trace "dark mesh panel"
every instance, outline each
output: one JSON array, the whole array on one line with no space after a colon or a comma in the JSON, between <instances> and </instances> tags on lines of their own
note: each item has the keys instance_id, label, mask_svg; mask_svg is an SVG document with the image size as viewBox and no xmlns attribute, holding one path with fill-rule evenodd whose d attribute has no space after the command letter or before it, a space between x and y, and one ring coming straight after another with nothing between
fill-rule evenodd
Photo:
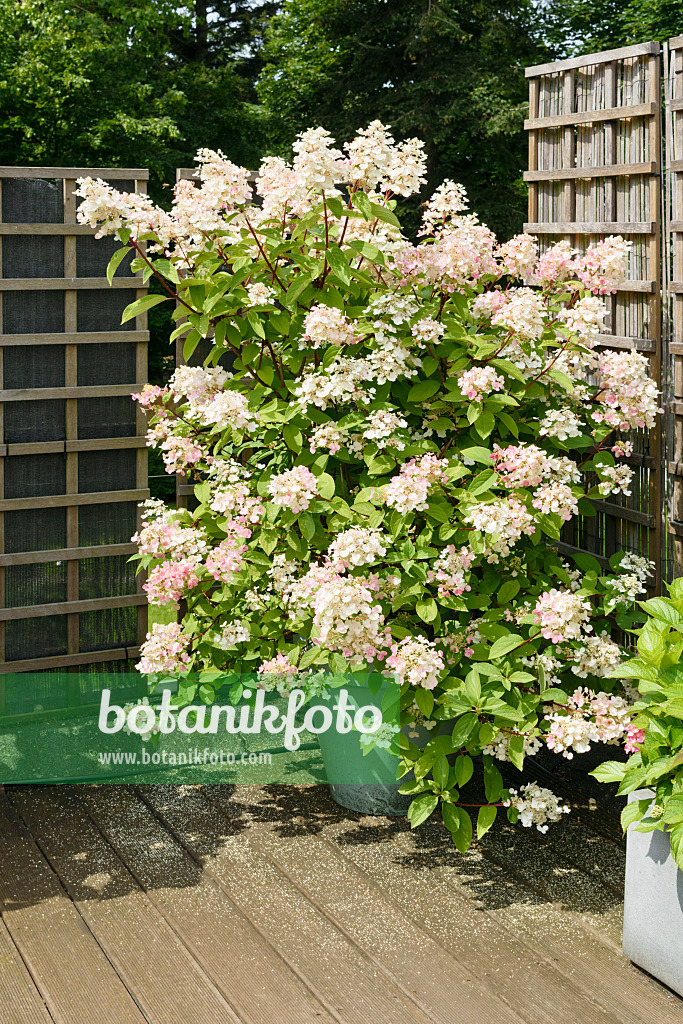
<instances>
[{"instance_id":1,"label":"dark mesh panel","mask_svg":"<svg viewBox=\"0 0 683 1024\"><path fill-rule=\"evenodd\" d=\"M58 278L64 276L64 237L55 235L5 235L3 239L2 252L2 269L4 278Z\"/></svg>"},{"instance_id":2,"label":"dark mesh panel","mask_svg":"<svg viewBox=\"0 0 683 1024\"><path fill-rule=\"evenodd\" d=\"M83 493L97 491L134 489L136 485L136 450L132 449L81 452L78 457L78 470L79 492Z\"/></svg>"},{"instance_id":3,"label":"dark mesh panel","mask_svg":"<svg viewBox=\"0 0 683 1024\"><path fill-rule=\"evenodd\" d=\"M21 346L17 345L3 348L3 387L9 389L63 387L65 383L65 349L63 345L33 345Z\"/></svg>"},{"instance_id":4,"label":"dark mesh panel","mask_svg":"<svg viewBox=\"0 0 683 1024\"><path fill-rule=\"evenodd\" d=\"M137 528L137 511L135 502L113 502L108 504L84 505L79 507L79 545L84 546L121 543L126 543L130 541Z\"/></svg>"},{"instance_id":5,"label":"dark mesh panel","mask_svg":"<svg viewBox=\"0 0 683 1024\"><path fill-rule=\"evenodd\" d=\"M5 552L10 553L28 551L51 550L66 547L66 508L45 508L37 509L10 511L4 513Z\"/></svg>"},{"instance_id":6,"label":"dark mesh panel","mask_svg":"<svg viewBox=\"0 0 683 1024\"><path fill-rule=\"evenodd\" d=\"M87 439L136 436L136 407L134 402L128 395L102 398L80 399L78 403L78 434L80 439Z\"/></svg>"},{"instance_id":7,"label":"dark mesh panel","mask_svg":"<svg viewBox=\"0 0 683 1024\"><path fill-rule=\"evenodd\" d=\"M8 444L15 443L29 443L33 442L65 439L65 401L61 399L8 402L4 404L4 442Z\"/></svg>"},{"instance_id":8,"label":"dark mesh panel","mask_svg":"<svg viewBox=\"0 0 683 1024\"><path fill-rule=\"evenodd\" d=\"M214 346L213 338L202 338L198 343L197 347L188 361L188 364L194 366L203 366ZM220 359L217 365L219 365L228 371L232 371L234 364L235 356L233 352L227 351Z\"/></svg>"},{"instance_id":9,"label":"dark mesh panel","mask_svg":"<svg viewBox=\"0 0 683 1024\"><path fill-rule=\"evenodd\" d=\"M67 694L68 680L64 668L42 670L39 674L30 673L29 685L23 684L14 677L6 688L6 714L11 715L45 711L66 707L68 702ZM29 621L35 625L45 620L34 619Z\"/></svg>"},{"instance_id":10,"label":"dark mesh panel","mask_svg":"<svg viewBox=\"0 0 683 1024\"><path fill-rule=\"evenodd\" d=\"M5 661L25 660L30 658L47 657L67 654L67 615L57 615L18 620L8 620L5 625Z\"/></svg>"},{"instance_id":11,"label":"dark mesh panel","mask_svg":"<svg viewBox=\"0 0 683 1024\"><path fill-rule=\"evenodd\" d=\"M136 593L136 563L128 561L129 555L82 559L79 563L79 599L84 600L100 597L113 597L121 595L130 595Z\"/></svg>"},{"instance_id":12,"label":"dark mesh panel","mask_svg":"<svg viewBox=\"0 0 683 1024\"><path fill-rule=\"evenodd\" d=\"M9 566L5 567L5 597L6 607L17 607L67 601L67 566L65 562L47 562L39 564Z\"/></svg>"},{"instance_id":13,"label":"dark mesh panel","mask_svg":"<svg viewBox=\"0 0 683 1024\"><path fill-rule=\"evenodd\" d=\"M76 261L78 277L100 277L105 278L108 265L112 255L122 247L121 243L117 238L107 237L98 239L91 235L84 235L76 237ZM132 249L123 259L116 271L116 277L131 276L130 263L136 254Z\"/></svg>"},{"instance_id":14,"label":"dark mesh panel","mask_svg":"<svg viewBox=\"0 0 683 1024\"><path fill-rule=\"evenodd\" d=\"M125 324L121 324L122 313L126 306L135 301L135 291L127 289L123 290L106 289L102 290L87 290L78 291L77 304L77 331L82 332L90 332L128 330L135 330L135 318Z\"/></svg>"},{"instance_id":15,"label":"dark mesh panel","mask_svg":"<svg viewBox=\"0 0 683 1024\"><path fill-rule=\"evenodd\" d=\"M4 178L2 182L2 221L13 223L63 223L63 179Z\"/></svg>"},{"instance_id":16,"label":"dark mesh panel","mask_svg":"<svg viewBox=\"0 0 683 1024\"><path fill-rule=\"evenodd\" d=\"M80 688L80 705L99 704L103 687L111 689L111 703L123 704L129 701L133 701L147 693L146 681L135 669L136 660L128 659L82 666L78 669Z\"/></svg>"},{"instance_id":17,"label":"dark mesh panel","mask_svg":"<svg viewBox=\"0 0 683 1024\"><path fill-rule=\"evenodd\" d=\"M24 456L11 456L5 459L5 487L4 494L5 498L14 498L64 494L66 487L66 459L62 453Z\"/></svg>"},{"instance_id":18,"label":"dark mesh panel","mask_svg":"<svg viewBox=\"0 0 683 1024\"><path fill-rule=\"evenodd\" d=\"M53 291L37 290L35 291L7 291L3 293L3 331L7 334L19 334L42 333L52 334L64 332L64 291Z\"/></svg>"},{"instance_id":19,"label":"dark mesh panel","mask_svg":"<svg viewBox=\"0 0 683 1024\"><path fill-rule=\"evenodd\" d=\"M135 185L134 179L103 179L106 183L118 191L122 193L128 192L129 193L134 191Z\"/></svg>"},{"instance_id":20,"label":"dark mesh panel","mask_svg":"<svg viewBox=\"0 0 683 1024\"><path fill-rule=\"evenodd\" d=\"M116 608L79 614L80 641L80 649L85 652L137 646L137 607L129 608Z\"/></svg>"},{"instance_id":21,"label":"dark mesh panel","mask_svg":"<svg viewBox=\"0 0 683 1024\"><path fill-rule=\"evenodd\" d=\"M113 342L100 344L88 344L79 346L77 376L79 386L105 385L135 383L136 375L136 343Z\"/></svg>"}]
</instances>

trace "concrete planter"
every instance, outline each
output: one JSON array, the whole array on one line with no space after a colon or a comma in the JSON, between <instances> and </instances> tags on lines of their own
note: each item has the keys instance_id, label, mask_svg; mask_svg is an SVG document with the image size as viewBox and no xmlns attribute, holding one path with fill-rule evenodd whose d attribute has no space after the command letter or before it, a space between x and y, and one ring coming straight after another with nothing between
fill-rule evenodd
<instances>
[{"instance_id":1,"label":"concrete planter","mask_svg":"<svg viewBox=\"0 0 683 1024\"><path fill-rule=\"evenodd\" d=\"M666 832L641 833L629 829L627 836L627 848L623 940L623 952L630 960L683 997L683 873L678 868L671 855L669 838ZM643 799L654 794L644 790L631 794L628 800Z\"/></svg>"}]
</instances>

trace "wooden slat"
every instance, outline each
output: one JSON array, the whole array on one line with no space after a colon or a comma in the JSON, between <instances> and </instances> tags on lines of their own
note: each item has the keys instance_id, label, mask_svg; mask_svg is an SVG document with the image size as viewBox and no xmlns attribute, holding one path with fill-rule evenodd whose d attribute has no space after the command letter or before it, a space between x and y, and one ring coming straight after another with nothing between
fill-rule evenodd
<instances>
[{"instance_id":1,"label":"wooden slat","mask_svg":"<svg viewBox=\"0 0 683 1024\"><path fill-rule=\"evenodd\" d=\"M0 973L0 1007L2 1011L4 1024L53 1024L54 1019L48 1012L44 1002L24 962L20 956L0 916L0 962L2 966Z\"/></svg>"},{"instance_id":2,"label":"wooden slat","mask_svg":"<svg viewBox=\"0 0 683 1024\"><path fill-rule=\"evenodd\" d=\"M635 292L653 294L657 291L657 282L653 280L626 280L614 286L618 292Z\"/></svg>"},{"instance_id":3,"label":"wooden slat","mask_svg":"<svg viewBox=\"0 0 683 1024\"><path fill-rule=\"evenodd\" d=\"M42 223L24 222L18 223L0 222L0 235L13 235L17 234L24 235L93 235L93 229L87 224L57 223Z\"/></svg>"},{"instance_id":4,"label":"wooden slat","mask_svg":"<svg viewBox=\"0 0 683 1024\"><path fill-rule=\"evenodd\" d=\"M129 180L136 179L149 180L149 170L142 168L107 168L97 167L93 168L69 167L27 166L4 166L0 167L0 178L56 178L99 177L112 180L119 179Z\"/></svg>"},{"instance_id":5,"label":"wooden slat","mask_svg":"<svg viewBox=\"0 0 683 1024\"><path fill-rule=\"evenodd\" d=\"M183 1024L241 1024L226 1001L207 977L199 964L144 893L126 867L106 842L83 807L76 788L58 787L15 787L11 794L13 804L37 841L87 925L147 1019L154 1024L165 1024L175 1017L174 1007L181 1011Z\"/></svg>"},{"instance_id":6,"label":"wooden slat","mask_svg":"<svg viewBox=\"0 0 683 1024\"><path fill-rule=\"evenodd\" d=\"M605 51L593 53L558 61L533 66L525 68L525 74L527 78L537 77L541 75L552 74L567 70L602 64L616 60L650 54L658 54L660 50L660 44L656 42L645 42Z\"/></svg>"},{"instance_id":7,"label":"wooden slat","mask_svg":"<svg viewBox=\"0 0 683 1024\"><path fill-rule=\"evenodd\" d=\"M31 442L0 445L0 455L11 456L50 453L64 453L88 451L129 449L146 448L146 441L144 437L137 436L135 437L125 437L90 439L78 439L62 441Z\"/></svg>"},{"instance_id":8,"label":"wooden slat","mask_svg":"<svg viewBox=\"0 0 683 1024\"><path fill-rule=\"evenodd\" d=\"M103 397L125 396L138 392L140 384L113 384L109 385L77 386L65 387L0 390L0 402L31 401L53 399L73 399Z\"/></svg>"},{"instance_id":9,"label":"wooden slat","mask_svg":"<svg viewBox=\"0 0 683 1024\"><path fill-rule=\"evenodd\" d=\"M102 788L82 790L89 812L97 825L170 926L201 964L206 974L232 1007L242 1024L315 1024L341 1024L341 1017L331 1014L287 964L283 958L250 924L227 896L169 836L149 810L127 787L106 786Z\"/></svg>"},{"instance_id":10,"label":"wooden slat","mask_svg":"<svg viewBox=\"0 0 683 1024\"><path fill-rule=\"evenodd\" d=\"M49 334L0 334L0 346L4 347L9 345L14 346L76 343L81 344L89 344L125 342L149 342L149 332L123 329L118 331L100 332L69 332Z\"/></svg>"},{"instance_id":11,"label":"wooden slat","mask_svg":"<svg viewBox=\"0 0 683 1024\"><path fill-rule=\"evenodd\" d=\"M0 291L71 290L95 289L108 290L110 286L106 278L65 277L61 278L39 278L0 278ZM115 277L110 285L115 289L134 289L142 287L142 278L138 276Z\"/></svg>"},{"instance_id":12,"label":"wooden slat","mask_svg":"<svg viewBox=\"0 0 683 1024\"><path fill-rule=\"evenodd\" d=\"M196 789L161 786L142 786L135 789L164 826L261 933L274 945L300 975L305 977L308 986L330 1005L346 1024L366 1024L369 1018L394 1024L415 1024L419 1021L429 1022L405 992L405 978L400 987L384 976L340 930L331 926L323 914L265 858L251 848L249 842L240 838L243 829L229 821ZM215 835L224 835L224 842L217 846Z\"/></svg>"},{"instance_id":13,"label":"wooden slat","mask_svg":"<svg viewBox=\"0 0 683 1024\"><path fill-rule=\"evenodd\" d=\"M597 221L589 222L530 222L523 224L524 231L533 234L549 234L553 235L568 234L582 234L586 235L595 234L651 234L656 228L656 223L651 221L636 222L620 221L605 222Z\"/></svg>"},{"instance_id":14,"label":"wooden slat","mask_svg":"<svg viewBox=\"0 0 683 1024\"><path fill-rule=\"evenodd\" d=\"M604 165L591 167L575 167L555 169L526 171L523 175L524 181L577 180L600 177L600 178L658 173L658 164L653 161L640 163ZM605 230L603 226L600 230ZM630 230L627 226L626 230Z\"/></svg>"},{"instance_id":15,"label":"wooden slat","mask_svg":"<svg viewBox=\"0 0 683 1024\"><path fill-rule=\"evenodd\" d=\"M0 663L0 674L23 672L38 672L44 669L53 668L68 668L77 666L135 659L140 656L140 650L138 646L114 648L105 650L27 659Z\"/></svg>"},{"instance_id":16,"label":"wooden slat","mask_svg":"<svg viewBox=\"0 0 683 1024\"><path fill-rule=\"evenodd\" d=\"M654 339L641 339L624 336L620 336L605 334L597 335L596 343L598 346L618 349L633 350L644 352L652 352L656 351L658 342Z\"/></svg>"},{"instance_id":17,"label":"wooden slat","mask_svg":"<svg viewBox=\"0 0 683 1024\"><path fill-rule=\"evenodd\" d=\"M609 567L609 559L593 552L588 552L584 549L561 541L554 542L554 545L560 554L572 555L579 554L590 554L603 568L608 569Z\"/></svg>"},{"instance_id":18,"label":"wooden slat","mask_svg":"<svg viewBox=\"0 0 683 1024\"><path fill-rule=\"evenodd\" d=\"M4 922L55 1020L63 1024L114 1024L148 1024L100 947L60 885L59 881L26 831L17 820L4 795L0 797L0 827L3 838L3 854L0 860L0 895Z\"/></svg>"},{"instance_id":19,"label":"wooden slat","mask_svg":"<svg viewBox=\"0 0 683 1024\"><path fill-rule=\"evenodd\" d=\"M65 601L39 605L33 605L17 607L6 607L0 609L0 621L9 621L58 615L63 614L89 612L124 607L130 607L148 604L145 594L133 594L131 595L120 595L112 597L103 597L84 600Z\"/></svg>"},{"instance_id":20,"label":"wooden slat","mask_svg":"<svg viewBox=\"0 0 683 1024\"><path fill-rule=\"evenodd\" d=\"M65 507L74 505L114 503L125 501L145 501L149 496L149 489L135 489L131 490L75 493L48 496L4 499L0 500L0 512L47 507Z\"/></svg>"},{"instance_id":21,"label":"wooden slat","mask_svg":"<svg viewBox=\"0 0 683 1024\"><path fill-rule=\"evenodd\" d=\"M655 519L654 515L637 510L619 506L613 503L591 498L589 499L597 511L618 518L650 527L654 527L655 523Z\"/></svg>"},{"instance_id":22,"label":"wooden slat","mask_svg":"<svg viewBox=\"0 0 683 1024\"><path fill-rule=\"evenodd\" d=\"M56 561L60 562L70 559L77 559L103 557L134 554L137 550L137 545L132 543L117 543L101 545L85 546L70 548L51 549L39 551L17 552L0 554L0 566L36 564Z\"/></svg>"},{"instance_id":23,"label":"wooden slat","mask_svg":"<svg viewBox=\"0 0 683 1024\"><path fill-rule=\"evenodd\" d=\"M525 129L544 129L569 125L590 123L611 120L619 120L628 118L652 116L657 113L657 104L653 102L617 107L601 110L586 111L529 119L524 122Z\"/></svg>"}]
</instances>

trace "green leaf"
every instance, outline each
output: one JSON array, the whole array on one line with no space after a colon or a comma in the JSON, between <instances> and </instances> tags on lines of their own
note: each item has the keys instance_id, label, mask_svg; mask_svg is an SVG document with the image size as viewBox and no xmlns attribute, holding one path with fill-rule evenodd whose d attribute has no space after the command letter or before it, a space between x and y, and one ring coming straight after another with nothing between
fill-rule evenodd
<instances>
[{"instance_id":1,"label":"green leaf","mask_svg":"<svg viewBox=\"0 0 683 1024\"><path fill-rule=\"evenodd\" d=\"M472 841L472 822L469 814L462 808L459 807L454 809L458 811L459 826L457 830L450 829L453 841L459 852L463 854L467 851Z\"/></svg>"},{"instance_id":2,"label":"green leaf","mask_svg":"<svg viewBox=\"0 0 683 1024\"><path fill-rule=\"evenodd\" d=\"M486 800L490 803L496 803L500 800L503 790L503 782L501 773L495 766L484 764L484 779Z\"/></svg>"},{"instance_id":3,"label":"green leaf","mask_svg":"<svg viewBox=\"0 0 683 1024\"><path fill-rule=\"evenodd\" d=\"M615 782L621 782L624 776L626 769L626 764L622 762L608 761L600 765L595 769L589 773L599 781L604 783ZM546 699L546 693L543 698Z\"/></svg>"},{"instance_id":4,"label":"green leaf","mask_svg":"<svg viewBox=\"0 0 683 1024\"><path fill-rule=\"evenodd\" d=\"M348 262L341 250L337 247L330 247L326 252L326 256L328 263L338 278L346 285L350 284L351 278Z\"/></svg>"},{"instance_id":5,"label":"green leaf","mask_svg":"<svg viewBox=\"0 0 683 1024\"><path fill-rule=\"evenodd\" d=\"M491 433L495 426L495 415L488 409L484 409L474 425L476 432L483 438L487 438Z\"/></svg>"},{"instance_id":6,"label":"green leaf","mask_svg":"<svg viewBox=\"0 0 683 1024\"><path fill-rule=\"evenodd\" d=\"M457 721L453 729L452 738L452 745L457 750L464 746L468 738L478 724L478 716L473 712L468 712L460 717Z\"/></svg>"},{"instance_id":7,"label":"green leaf","mask_svg":"<svg viewBox=\"0 0 683 1024\"><path fill-rule=\"evenodd\" d=\"M252 310L249 310L246 315L247 320L251 327L258 337L265 340L265 332L263 324L257 313Z\"/></svg>"},{"instance_id":8,"label":"green leaf","mask_svg":"<svg viewBox=\"0 0 683 1024\"><path fill-rule=\"evenodd\" d=\"M435 394L439 390L440 386L439 381L425 380L413 385L408 392L408 401L417 404L424 402Z\"/></svg>"},{"instance_id":9,"label":"green leaf","mask_svg":"<svg viewBox=\"0 0 683 1024\"><path fill-rule=\"evenodd\" d=\"M363 215L366 220L370 220L372 217L372 205L370 200L364 192L359 191L352 195L352 203Z\"/></svg>"},{"instance_id":10,"label":"green leaf","mask_svg":"<svg viewBox=\"0 0 683 1024\"><path fill-rule=\"evenodd\" d=\"M132 250L128 246L124 246L116 251L112 256L107 266L106 275L108 282L111 285L116 271L127 253Z\"/></svg>"},{"instance_id":11,"label":"green leaf","mask_svg":"<svg viewBox=\"0 0 683 1024\"><path fill-rule=\"evenodd\" d=\"M297 454L301 449L303 441L301 431L296 427L290 424L285 424L282 429L283 438L288 447Z\"/></svg>"},{"instance_id":12,"label":"green leaf","mask_svg":"<svg viewBox=\"0 0 683 1024\"><path fill-rule=\"evenodd\" d=\"M683 822L683 794L672 794L665 803L665 809L663 819L667 824L677 824Z\"/></svg>"},{"instance_id":13,"label":"green leaf","mask_svg":"<svg viewBox=\"0 0 683 1024\"><path fill-rule=\"evenodd\" d=\"M477 820L477 840L481 839L486 832L491 828L495 821L498 809L496 806L486 805L479 808Z\"/></svg>"},{"instance_id":14,"label":"green leaf","mask_svg":"<svg viewBox=\"0 0 683 1024\"><path fill-rule=\"evenodd\" d=\"M487 465L491 465L491 455L488 449L477 446L462 449L460 453L462 457L475 462Z\"/></svg>"},{"instance_id":15,"label":"green leaf","mask_svg":"<svg viewBox=\"0 0 683 1024\"><path fill-rule=\"evenodd\" d=\"M138 299L124 308L121 320L121 325L161 303L169 300L170 296L164 295L147 295Z\"/></svg>"},{"instance_id":16,"label":"green leaf","mask_svg":"<svg viewBox=\"0 0 683 1024\"><path fill-rule=\"evenodd\" d=\"M497 597L499 605L505 605L516 596L520 589L520 583L516 580L507 580L500 588L497 594Z\"/></svg>"},{"instance_id":17,"label":"green leaf","mask_svg":"<svg viewBox=\"0 0 683 1024\"><path fill-rule=\"evenodd\" d=\"M407 816L412 829L416 828L432 814L438 803L438 797L431 792L427 792L420 795L415 798L410 805Z\"/></svg>"},{"instance_id":18,"label":"green leaf","mask_svg":"<svg viewBox=\"0 0 683 1024\"><path fill-rule=\"evenodd\" d=\"M426 719L430 719L434 706L434 696L432 692L421 687L415 689L414 698L419 710Z\"/></svg>"},{"instance_id":19,"label":"green leaf","mask_svg":"<svg viewBox=\"0 0 683 1024\"><path fill-rule=\"evenodd\" d=\"M629 826L642 818L646 813L652 802L651 798L642 800L632 801L626 804L621 813L621 825L624 832L626 832Z\"/></svg>"},{"instance_id":20,"label":"green leaf","mask_svg":"<svg viewBox=\"0 0 683 1024\"><path fill-rule=\"evenodd\" d=\"M416 605L416 609L417 613L422 620L426 622L432 622L437 618L438 612L437 604L433 598L419 600Z\"/></svg>"},{"instance_id":21,"label":"green leaf","mask_svg":"<svg viewBox=\"0 0 683 1024\"><path fill-rule=\"evenodd\" d=\"M326 473L322 473L317 478L317 491L320 496L326 499L331 499L335 493L335 483L333 477Z\"/></svg>"},{"instance_id":22,"label":"green leaf","mask_svg":"<svg viewBox=\"0 0 683 1024\"><path fill-rule=\"evenodd\" d=\"M513 765L521 771L523 769L524 757L523 751L524 749L524 735L515 734L511 736L508 747L508 756Z\"/></svg>"},{"instance_id":23,"label":"green leaf","mask_svg":"<svg viewBox=\"0 0 683 1024\"><path fill-rule=\"evenodd\" d=\"M668 599L662 598L653 598L644 602L640 603L640 607L650 615L657 619L672 625L679 625L683 624L683 617L676 610Z\"/></svg>"},{"instance_id":24,"label":"green leaf","mask_svg":"<svg viewBox=\"0 0 683 1024\"><path fill-rule=\"evenodd\" d=\"M450 772L450 767L447 759L444 754L439 754L436 759L432 768L432 775L440 791L442 791L447 788Z\"/></svg>"},{"instance_id":25,"label":"green leaf","mask_svg":"<svg viewBox=\"0 0 683 1024\"><path fill-rule=\"evenodd\" d=\"M315 533L315 522L309 513L304 512L299 515L298 520L302 533L306 540L310 541Z\"/></svg>"},{"instance_id":26,"label":"green leaf","mask_svg":"<svg viewBox=\"0 0 683 1024\"><path fill-rule=\"evenodd\" d=\"M462 788L472 777L474 768L472 759L468 755L462 754L457 757L454 767L456 781L459 788Z\"/></svg>"},{"instance_id":27,"label":"green leaf","mask_svg":"<svg viewBox=\"0 0 683 1024\"><path fill-rule=\"evenodd\" d=\"M490 650L489 655L489 661L504 656L517 647L524 643L524 638L517 634L508 633L495 641Z\"/></svg>"},{"instance_id":28,"label":"green leaf","mask_svg":"<svg viewBox=\"0 0 683 1024\"><path fill-rule=\"evenodd\" d=\"M394 213L386 207L376 203L371 203L370 205L371 213L378 219L391 224L396 227L400 228L401 226L400 222Z\"/></svg>"}]
</instances>

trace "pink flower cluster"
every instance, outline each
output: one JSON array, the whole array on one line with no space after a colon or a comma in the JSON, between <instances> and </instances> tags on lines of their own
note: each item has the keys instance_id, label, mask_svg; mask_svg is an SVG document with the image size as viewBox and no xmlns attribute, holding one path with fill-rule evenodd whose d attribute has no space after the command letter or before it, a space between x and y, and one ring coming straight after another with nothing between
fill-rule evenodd
<instances>
[{"instance_id":1,"label":"pink flower cluster","mask_svg":"<svg viewBox=\"0 0 683 1024\"><path fill-rule=\"evenodd\" d=\"M649 376L649 364L646 357L636 351L621 351L605 350L599 355L598 368L600 376L600 390L595 399L603 407L593 412L593 419L623 430L638 427L653 427L659 411L657 400L660 393L655 383Z\"/></svg>"},{"instance_id":2,"label":"pink flower cluster","mask_svg":"<svg viewBox=\"0 0 683 1024\"><path fill-rule=\"evenodd\" d=\"M401 467L400 473L391 479L385 489L385 503L402 513L418 510L425 510L428 506L427 498L431 487L446 480L445 470L447 463L431 453L416 459L412 459Z\"/></svg>"},{"instance_id":3,"label":"pink flower cluster","mask_svg":"<svg viewBox=\"0 0 683 1024\"><path fill-rule=\"evenodd\" d=\"M171 474L184 471L194 466L203 456L203 450L195 441L177 434L170 434L160 445L163 460L167 473Z\"/></svg>"},{"instance_id":4,"label":"pink flower cluster","mask_svg":"<svg viewBox=\"0 0 683 1024\"><path fill-rule=\"evenodd\" d=\"M585 255L577 260L575 266L576 275L586 288L596 295L616 294L616 286L625 279L627 270L627 257L631 243L618 236L610 236L586 250Z\"/></svg>"},{"instance_id":5,"label":"pink flower cluster","mask_svg":"<svg viewBox=\"0 0 683 1024\"><path fill-rule=\"evenodd\" d=\"M537 259L538 251L538 243L536 237L525 233L516 236L496 249L495 255L501 266L502 271L511 276L518 278L531 277Z\"/></svg>"},{"instance_id":6,"label":"pink flower cluster","mask_svg":"<svg viewBox=\"0 0 683 1024\"><path fill-rule=\"evenodd\" d=\"M585 688L578 688L568 699L566 708L557 706L545 716L550 725L546 738L546 744L549 749L561 754L568 759L572 759L574 753L584 753L588 751L592 742L616 744L626 735L628 746L642 741L638 735L640 731L632 728L630 721L631 709L623 697L603 692L597 694Z\"/></svg>"},{"instance_id":7,"label":"pink flower cluster","mask_svg":"<svg viewBox=\"0 0 683 1024\"><path fill-rule=\"evenodd\" d=\"M505 380L493 367L485 366L473 366L459 376L458 383L463 395L473 401L478 401L484 396L493 392L498 392L503 390L505 386Z\"/></svg>"},{"instance_id":8,"label":"pink flower cluster","mask_svg":"<svg viewBox=\"0 0 683 1024\"><path fill-rule=\"evenodd\" d=\"M476 556L468 547L462 546L458 551L454 545L448 545L435 562L433 570L427 572L427 582L438 582L438 592L442 595L450 595L458 596L471 589L466 580L466 574L475 560Z\"/></svg>"},{"instance_id":9,"label":"pink flower cluster","mask_svg":"<svg viewBox=\"0 0 683 1024\"><path fill-rule=\"evenodd\" d=\"M541 633L543 637L555 643L559 643L565 640L580 638L582 629L590 618L591 606L589 601L568 590L558 590L554 588L540 595L531 614L536 622L541 625Z\"/></svg>"},{"instance_id":10,"label":"pink flower cluster","mask_svg":"<svg viewBox=\"0 0 683 1024\"><path fill-rule=\"evenodd\" d=\"M182 634L181 627L178 623L172 623L166 624L154 623L151 632L147 633L147 638L141 647L141 659L136 667L142 674L183 671L190 662L190 658L186 650L188 638Z\"/></svg>"},{"instance_id":11,"label":"pink flower cluster","mask_svg":"<svg viewBox=\"0 0 683 1024\"><path fill-rule=\"evenodd\" d=\"M295 513L306 510L317 495L317 482L315 477L305 466L295 466L294 468L272 478L268 486L268 490L273 504L286 508Z\"/></svg>"},{"instance_id":12,"label":"pink flower cluster","mask_svg":"<svg viewBox=\"0 0 683 1024\"><path fill-rule=\"evenodd\" d=\"M155 605L170 605L177 608L180 598L186 595L199 583L198 569L197 562L188 560L178 561L167 560L151 570L147 581L143 584L143 588L147 594L149 603Z\"/></svg>"},{"instance_id":13,"label":"pink flower cluster","mask_svg":"<svg viewBox=\"0 0 683 1024\"><path fill-rule=\"evenodd\" d=\"M210 551L205 564L206 569L216 581L229 582L232 577L242 566L244 562L244 555L247 550L247 545L242 542L242 538L250 537L252 531L233 521L227 526L231 531L227 538L222 541Z\"/></svg>"}]
</instances>

